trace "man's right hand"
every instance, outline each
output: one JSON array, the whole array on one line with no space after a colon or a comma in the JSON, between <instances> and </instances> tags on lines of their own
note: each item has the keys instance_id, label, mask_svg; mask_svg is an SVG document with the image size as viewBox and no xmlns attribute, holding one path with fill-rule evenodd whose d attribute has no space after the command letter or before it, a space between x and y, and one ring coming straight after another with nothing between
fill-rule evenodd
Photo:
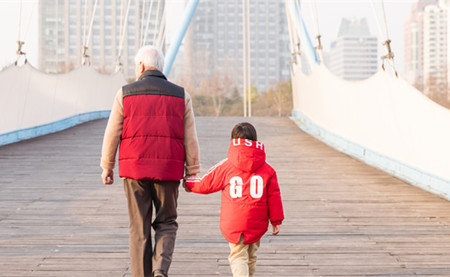
<instances>
[{"instance_id":1,"label":"man's right hand","mask_svg":"<svg viewBox=\"0 0 450 277\"><path fill-rule=\"evenodd\" d=\"M106 185L110 185L114 183L114 174L112 169L103 169L102 175L101 176L104 184Z\"/></svg>"}]
</instances>

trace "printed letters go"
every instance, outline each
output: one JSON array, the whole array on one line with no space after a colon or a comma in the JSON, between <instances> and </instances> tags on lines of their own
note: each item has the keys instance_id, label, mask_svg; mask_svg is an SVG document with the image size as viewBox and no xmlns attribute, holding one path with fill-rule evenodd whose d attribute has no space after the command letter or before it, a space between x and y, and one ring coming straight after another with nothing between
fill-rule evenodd
<instances>
[{"instance_id":1,"label":"printed letters go","mask_svg":"<svg viewBox=\"0 0 450 277\"><path fill-rule=\"evenodd\" d=\"M263 194L263 180L261 176L255 175L256 176L252 176L251 180L250 193L253 198L261 198Z\"/></svg>"},{"instance_id":2,"label":"printed letters go","mask_svg":"<svg viewBox=\"0 0 450 277\"><path fill-rule=\"evenodd\" d=\"M263 178L260 176L256 175L251 177L250 182L250 194L252 198L261 198L263 194ZM242 197L243 188L242 190L243 181L241 177L237 176L230 178L230 195L233 199L234 198Z\"/></svg>"},{"instance_id":3,"label":"printed letters go","mask_svg":"<svg viewBox=\"0 0 450 277\"><path fill-rule=\"evenodd\" d=\"M242 189L243 181L241 177L236 176L236 177L231 178L230 183L231 184L230 189L230 196L233 198L242 197Z\"/></svg>"}]
</instances>

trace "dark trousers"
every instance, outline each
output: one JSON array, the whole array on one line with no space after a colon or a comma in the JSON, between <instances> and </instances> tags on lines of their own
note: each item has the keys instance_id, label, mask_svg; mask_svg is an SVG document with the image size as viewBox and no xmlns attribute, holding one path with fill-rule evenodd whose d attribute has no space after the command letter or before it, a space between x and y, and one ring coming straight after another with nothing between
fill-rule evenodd
<instances>
[{"instance_id":1,"label":"dark trousers","mask_svg":"<svg viewBox=\"0 0 450 277\"><path fill-rule=\"evenodd\" d=\"M128 204L130 240L130 254L132 277L144 277L151 276L155 270L159 270L167 275L172 259L175 244L176 234L178 228L177 217L177 204L179 181L145 181L129 179L124 179L124 188ZM155 232L155 245L153 250L152 246L151 230L152 226ZM152 213L153 205L155 208L155 218L152 223Z\"/></svg>"}]
</instances>

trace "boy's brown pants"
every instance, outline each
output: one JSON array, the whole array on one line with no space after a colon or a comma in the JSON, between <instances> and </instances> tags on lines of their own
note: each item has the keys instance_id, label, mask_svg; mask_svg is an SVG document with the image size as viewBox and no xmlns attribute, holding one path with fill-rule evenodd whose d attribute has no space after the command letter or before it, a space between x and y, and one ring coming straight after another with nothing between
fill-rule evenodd
<instances>
[{"instance_id":1,"label":"boy's brown pants","mask_svg":"<svg viewBox=\"0 0 450 277\"><path fill-rule=\"evenodd\" d=\"M130 240L129 241L130 251L131 269L133 277L144 277L151 276L155 270L159 270L167 275L172 259L175 244L176 234L178 227L177 220L177 204L179 181L147 181L128 179L124 179L124 188L128 204ZM155 246L152 250L151 230L152 226L155 232ZM152 213L153 205L155 208L155 218L152 223Z\"/></svg>"}]
</instances>

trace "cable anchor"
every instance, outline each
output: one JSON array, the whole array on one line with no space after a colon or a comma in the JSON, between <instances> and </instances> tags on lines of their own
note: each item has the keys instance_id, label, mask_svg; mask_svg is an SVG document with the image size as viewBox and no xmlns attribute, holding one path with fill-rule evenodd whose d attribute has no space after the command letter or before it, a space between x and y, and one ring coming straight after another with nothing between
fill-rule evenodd
<instances>
[{"instance_id":1,"label":"cable anchor","mask_svg":"<svg viewBox=\"0 0 450 277\"><path fill-rule=\"evenodd\" d=\"M295 51L291 53L291 64L297 64L297 57L301 57L300 44L301 43L297 43L295 49Z\"/></svg>"},{"instance_id":2,"label":"cable anchor","mask_svg":"<svg viewBox=\"0 0 450 277\"><path fill-rule=\"evenodd\" d=\"M385 70L385 66L384 64L386 59L391 61L392 69L393 67L396 76L398 79L398 72L397 72L393 63L394 57L395 56L393 52L392 53L391 44L390 46L391 41L392 40L388 39L382 44L386 46L387 55L381 56L382 62L382 68L384 72Z\"/></svg>"},{"instance_id":3,"label":"cable anchor","mask_svg":"<svg viewBox=\"0 0 450 277\"><path fill-rule=\"evenodd\" d=\"M116 63L115 72L117 72L122 71L123 67L122 66L121 59L121 55L118 55L118 57Z\"/></svg>"},{"instance_id":4,"label":"cable anchor","mask_svg":"<svg viewBox=\"0 0 450 277\"><path fill-rule=\"evenodd\" d=\"M317 50L321 50L323 49L321 41L321 35L317 35L316 37L318 44L316 47L313 48Z\"/></svg>"},{"instance_id":5,"label":"cable anchor","mask_svg":"<svg viewBox=\"0 0 450 277\"><path fill-rule=\"evenodd\" d=\"M17 67L20 57L22 57L23 56L25 60L24 59L24 64L28 63L27 62L27 60L26 53L22 51L22 46L26 43L23 41L18 40L17 42L18 46L16 53L17 57L15 63L14 63Z\"/></svg>"},{"instance_id":6,"label":"cable anchor","mask_svg":"<svg viewBox=\"0 0 450 277\"><path fill-rule=\"evenodd\" d=\"M90 67L91 63L90 60L90 56L88 55L87 54L88 47L84 45L83 44L82 59L82 65L86 65L86 62Z\"/></svg>"}]
</instances>

